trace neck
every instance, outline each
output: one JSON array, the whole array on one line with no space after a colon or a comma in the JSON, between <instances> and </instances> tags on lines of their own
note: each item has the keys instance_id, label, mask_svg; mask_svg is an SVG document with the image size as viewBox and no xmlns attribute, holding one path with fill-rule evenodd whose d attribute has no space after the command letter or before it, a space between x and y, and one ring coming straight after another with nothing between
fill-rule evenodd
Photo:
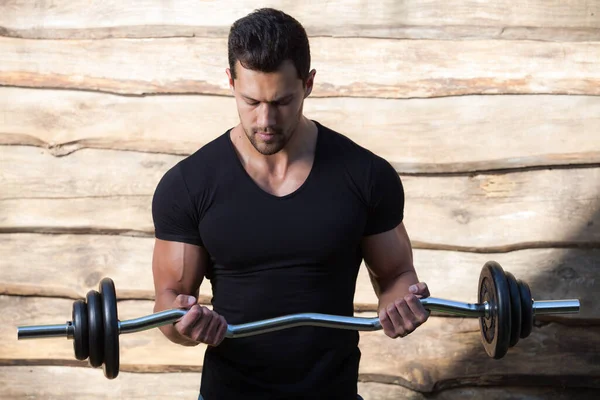
<instances>
[{"instance_id":1,"label":"neck","mask_svg":"<svg viewBox=\"0 0 600 400\"><path fill-rule=\"evenodd\" d=\"M283 149L276 153L271 155L264 155L258 152L250 142L243 131L241 124L234 130L241 133L232 133L231 137L242 163L246 166L255 169L262 170L270 174L278 176L285 176L290 166L296 163L312 162L316 147L317 129L315 123L303 116Z\"/></svg>"}]
</instances>

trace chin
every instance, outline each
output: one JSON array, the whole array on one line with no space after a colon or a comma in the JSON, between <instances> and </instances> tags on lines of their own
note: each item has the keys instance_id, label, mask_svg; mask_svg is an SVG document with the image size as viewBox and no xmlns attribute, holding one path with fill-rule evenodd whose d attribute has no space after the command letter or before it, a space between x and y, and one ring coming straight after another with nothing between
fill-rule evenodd
<instances>
[{"instance_id":1,"label":"chin","mask_svg":"<svg viewBox=\"0 0 600 400\"><path fill-rule=\"evenodd\" d=\"M253 141L253 145L256 150L263 155L271 155L275 154L281 150L284 146L284 144L280 143L267 144L263 143L255 144Z\"/></svg>"},{"instance_id":2,"label":"chin","mask_svg":"<svg viewBox=\"0 0 600 400\"><path fill-rule=\"evenodd\" d=\"M255 135L249 136L249 139L254 148L262 155L272 155L282 150L285 146L287 142L282 134L278 134L277 139L267 143L258 139Z\"/></svg>"}]
</instances>

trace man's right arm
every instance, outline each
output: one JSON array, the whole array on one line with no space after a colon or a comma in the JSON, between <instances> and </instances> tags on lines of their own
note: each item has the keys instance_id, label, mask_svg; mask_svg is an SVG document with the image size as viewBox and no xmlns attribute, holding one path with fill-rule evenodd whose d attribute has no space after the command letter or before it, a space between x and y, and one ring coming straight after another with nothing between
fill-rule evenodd
<instances>
[{"instance_id":1,"label":"man's right arm","mask_svg":"<svg viewBox=\"0 0 600 400\"><path fill-rule=\"evenodd\" d=\"M199 289L208 266L209 258L205 249L200 246L179 242L155 239L152 266L155 291L155 301L154 312L175 308L189 309L188 313L174 324L159 327L163 334L172 342L186 346L194 346L200 343L205 343L211 345L217 345L223 340L227 327L227 323L223 317L203 306L197 304Z\"/></svg>"}]
</instances>

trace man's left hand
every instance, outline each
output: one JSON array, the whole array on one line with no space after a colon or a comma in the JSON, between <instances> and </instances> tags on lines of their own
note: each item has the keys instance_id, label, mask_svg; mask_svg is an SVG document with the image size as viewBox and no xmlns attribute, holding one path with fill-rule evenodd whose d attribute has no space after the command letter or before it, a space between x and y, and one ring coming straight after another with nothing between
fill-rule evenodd
<instances>
[{"instance_id":1,"label":"man's left hand","mask_svg":"<svg viewBox=\"0 0 600 400\"><path fill-rule=\"evenodd\" d=\"M379 313L379 318L385 334L391 338L404 337L412 332L426 321L429 316L429 312L424 308L419 299L429 297L430 294L426 283L422 282L412 285L409 289L410 293L403 298L398 299L386 307L381 309Z\"/></svg>"}]
</instances>

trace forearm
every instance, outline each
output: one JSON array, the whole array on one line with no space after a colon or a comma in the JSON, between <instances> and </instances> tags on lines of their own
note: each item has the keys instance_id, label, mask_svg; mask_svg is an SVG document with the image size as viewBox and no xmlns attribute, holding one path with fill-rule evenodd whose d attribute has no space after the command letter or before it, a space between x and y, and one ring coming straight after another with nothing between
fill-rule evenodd
<instances>
[{"instance_id":1,"label":"forearm","mask_svg":"<svg viewBox=\"0 0 600 400\"><path fill-rule=\"evenodd\" d=\"M180 345L187 346L195 346L199 344L181 335L175 328L173 324L168 324L159 327L159 330L172 342ZM169 290L170 291L165 291L156 297L154 308L154 313L158 312L171 309L174 302L178 294L174 292Z\"/></svg>"},{"instance_id":2,"label":"forearm","mask_svg":"<svg viewBox=\"0 0 600 400\"><path fill-rule=\"evenodd\" d=\"M412 269L404 272L392 278L386 279L376 279L376 286L375 290L379 300L378 305L378 311L392 303L396 300L402 298L410 293L409 288L410 286L418 283L418 278L416 272Z\"/></svg>"}]
</instances>

